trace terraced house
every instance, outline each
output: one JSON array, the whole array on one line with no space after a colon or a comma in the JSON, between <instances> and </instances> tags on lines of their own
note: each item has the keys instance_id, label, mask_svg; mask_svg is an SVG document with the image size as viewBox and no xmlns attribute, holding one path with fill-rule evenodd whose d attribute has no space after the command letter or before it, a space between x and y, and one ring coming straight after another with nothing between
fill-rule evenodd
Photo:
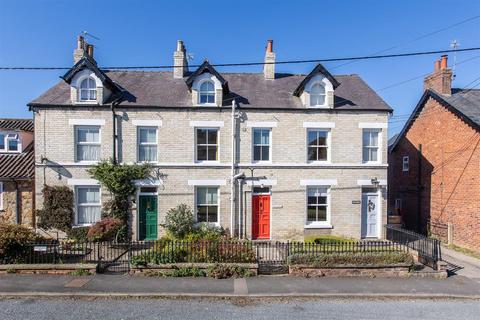
<instances>
[{"instance_id":1,"label":"terraced house","mask_svg":"<svg viewBox=\"0 0 480 320\"><path fill-rule=\"evenodd\" d=\"M108 193L85 172L93 164L102 159L113 158L122 163L150 162L154 169L151 178L137 182L138 192L133 204L130 225L134 239L155 239L164 232L160 226L168 209L184 202L193 209L196 221L220 225L234 235L255 239L303 239L306 235L328 234L359 238L380 238L386 219L387 139L387 121L391 108L357 75L332 75L320 63L307 75L275 73L275 57L272 40L267 43L263 73L220 73L207 60L193 70L189 70L185 46L180 40L173 55L173 72L108 71L98 67L93 55L93 47L80 37L74 53L74 66L63 76L61 81L28 105L34 111L35 125L36 167L36 200L40 206L42 184L71 186L75 195L75 225L89 225L100 219L102 203L108 199Z\"/></svg>"}]
</instances>

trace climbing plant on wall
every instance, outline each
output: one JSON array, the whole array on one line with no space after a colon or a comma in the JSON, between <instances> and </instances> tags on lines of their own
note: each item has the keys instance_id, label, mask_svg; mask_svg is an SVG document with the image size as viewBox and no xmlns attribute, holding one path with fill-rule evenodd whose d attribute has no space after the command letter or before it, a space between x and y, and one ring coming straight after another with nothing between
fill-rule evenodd
<instances>
[{"instance_id":1,"label":"climbing plant on wall","mask_svg":"<svg viewBox=\"0 0 480 320\"><path fill-rule=\"evenodd\" d=\"M53 228L65 231L69 230L71 228L73 216L73 207L74 203L72 190L65 186L52 186L44 185L42 192L43 192L43 208L35 212L38 219L38 227L46 229L51 229Z\"/></svg>"},{"instance_id":2,"label":"climbing plant on wall","mask_svg":"<svg viewBox=\"0 0 480 320\"><path fill-rule=\"evenodd\" d=\"M102 213L102 217L109 217L116 218L122 221L122 225L121 238L125 241L128 237L127 226L130 209L130 196L134 195L136 191L134 180L143 179L147 178L150 172L151 167L147 164L135 164L131 165L123 164L117 164L110 161L102 161L87 171L93 178L98 180L111 194L111 199L105 203Z\"/></svg>"}]
</instances>

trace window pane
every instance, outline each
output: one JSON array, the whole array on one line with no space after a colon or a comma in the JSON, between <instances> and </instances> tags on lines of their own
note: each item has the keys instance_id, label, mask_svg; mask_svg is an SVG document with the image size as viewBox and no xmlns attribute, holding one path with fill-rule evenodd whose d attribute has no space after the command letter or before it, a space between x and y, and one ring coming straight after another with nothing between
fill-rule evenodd
<instances>
[{"instance_id":1,"label":"window pane","mask_svg":"<svg viewBox=\"0 0 480 320\"><path fill-rule=\"evenodd\" d=\"M89 88L88 87L88 79L86 79L82 81L80 87L80 88L85 89Z\"/></svg>"},{"instance_id":2,"label":"window pane","mask_svg":"<svg viewBox=\"0 0 480 320\"><path fill-rule=\"evenodd\" d=\"M316 147L309 147L308 150L308 160L311 161L317 161L317 156L318 152Z\"/></svg>"},{"instance_id":3,"label":"window pane","mask_svg":"<svg viewBox=\"0 0 480 320\"><path fill-rule=\"evenodd\" d=\"M313 205L317 204L317 197L309 195L307 198L307 204L309 205Z\"/></svg>"},{"instance_id":4,"label":"window pane","mask_svg":"<svg viewBox=\"0 0 480 320\"><path fill-rule=\"evenodd\" d=\"M321 204L326 205L327 203L327 197L325 196L320 196L317 198L318 204Z\"/></svg>"},{"instance_id":5,"label":"window pane","mask_svg":"<svg viewBox=\"0 0 480 320\"><path fill-rule=\"evenodd\" d=\"M369 155L369 149L365 147L363 149L363 161L368 162L366 161L371 161Z\"/></svg>"},{"instance_id":6,"label":"window pane","mask_svg":"<svg viewBox=\"0 0 480 320\"><path fill-rule=\"evenodd\" d=\"M267 146L263 146L261 147L262 149L262 159L260 160L265 161L269 161L269 147Z\"/></svg>"},{"instance_id":7,"label":"window pane","mask_svg":"<svg viewBox=\"0 0 480 320\"><path fill-rule=\"evenodd\" d=\"M259 146L254 146L254 161L261 161L261 147Z\"/></svg>"},{"instance_id":8,"label":"window pane","mask_svg":"<svg viewBox=\"0 0 480 320\"><path fill-rule=\"evenodd\" d=\"M310 130L308 132L308 145L315 145L317 140L317 132L318 131Z\"/></svg>"},{"instance_id":9,"label":"window pane","mask_svg":"<svg viewBox=\"0 0 480 320\"><path fill-rule=\"evenodd\" d=\"M96 88L96 84L94 80L90 78L88 80L88 86L90 89L95 88Z\"/></svg>"},{"instance_id":10,"label":"window pane","mask_svg":"<svg viewBox=\"0 0 480 320\"><path fill-rule=\"evenodd\" d=\"M11 151L18 151L18 140L9 139L7 140L8 142L8 150Z\"/></svg>"},{"instance_id":11,"label":"window pane","mask_svg":"<svg viewBox=\"0 0 480 320\"><path fill-rule=\"evenodd\" d=\"M5 135L2 133L0 133L0 149L5 149Z\"/></svg>"},{"instance_id":12,"label":"window pane","mask_svg":"<svg viewBox=\"0 0 480 320\"><path fill-rule=\"evenodd\" d=\"M210 81L206 81L202 83L200 89L202 91L212 91L214 90L214 86L212 82Z\"/></svg>"},{"instance_id":13,"label":"window pane","mask_svg":"<svg viewBox=\"0 0 480 320\"><path fill-rule=\"evenodd\" d=\"M327 131L317 131L318 135L317 144L320 145L327 145L327 141L328 133Z\"/></svg>"},{"instance_id":14,"label":"window pane","mask_svg":"<svg viewBox=\"0 0 480 320\"><path fill-rule=\"evenodd\" d=\"M145 161L152 162L157 161L157 146L141 145L139 147L139 161Z\"/></svg>"},{"instance_id":15,"label":"window pane","mask_svg":"<svg viewBox=\"0 0 480 320\"><path fill-rule=\"evenodd\" d=\"M85 206L83 207L77 207L77 220L78 224L92 224L100 220L101 215L101 211L100 206Z\"/></svg>"},{"instance_id":16,"label":"window pane","mask_svg":"<svg viewBox=\"0 0 480 320\"><path fill-rule=\"evenodd\" d=\"M205 146L198 146L197 149L197 160L202 161L208 160L207 157L207 147Z\"/></svg>"},{"instance_id":17,"label":"window pane","mask_svg":"<svg viewBox=\"0 0 480 320\"><path fill-rule=\"evenodd\" d=\"M207 130L205 129L197 129L197 144L206 144L207 140Z\"/></svg>"},{"instance_id":18,"label":"window pane","mask_svg":"<svg viewBox=\"0 0 480 320\"><path fill-rule=\"evenodd\" d=\"M316 207L314 206L308 206L307 209L307 221L312 222L316 221Z\"/></svg>"},{"instance_id":19,"label":"window pane","mask_svg":"<svg viewBox=\"0 0 480 320\"><path fill-rule=\"evenodd\" d=\"M261 142L261 130L257 129L254 129L254 144L260 144Z\"/></svg>"},{"instance_id":20,"label":"window pane","mask_svg":"<svg viewBox=\"0 0 480 320\"><path fill-rule=\"evenodd\" d=\"M96 100L96 90L89 90L90 96L90 100Z\"/></svg>"},{"instance_id":21,"label":"window pane","mask_svg":"<svg viewBox=\"0 0 480 320\"><path fill-rule=\"evenodd\" d=\"M197 199L196 197L197 204L206 204L207 194L207 188L201 187L200 189L200 187L196 189L197 195Z\"/></svg>"},{"instance_id":22,"label":"window pane","mask_svg":"<svg viewBox=\"0 0 480 320\"><path fill-rule=\"evenodd\" d=\"M217 147L215 146L209 146L207 147L208 155L207 160L212 161L218 160L217 157Z\"/></svg>"},{"instance_id":23,"label":"window pane","mask_svg":"<svg viewBox=\"0 0 480 320\"><path fill-rule=\"evenodd\" d=\"M208 130L208 136L207 134L208 140L208 144L217 144L217 130L213 129L209 129L211 130Z\"/></svg>"},{"instance_id":24,"label":"window pane","mask_svg":"<svg viewBox=\"0 0 480 320\"><path fill-rule=\"evenodd\" d=\"M214 94L208 94L207 97L207 103L215 103L215 98Z\"/></svg>"},{"instance_id":25,"label":"window pane","mask_svg":"<svg viewBox=\"0 0 480 320\"><path fill-rule=\"evenodd\" d=\"M78 128L77 131L77 136L78 142L89 142L98 143L99 141L99 129L97 128Z\"/></svg>"},{"instance_id":26,"label":"window pane","mask_svg":"<svg viewBox=\"0 0 480 320\"><path fill-rule=\"evenodd\" d=\"M210 222L214 223L218 222L218 206L209 206L208 209L208 222Z\"/></svg>"},{"instance_id":27,"label":"window pane","mask_svg":"<svg viewBox=\"0 0 480 320\"><path fill-rule=\"evenodd\" d=\"M264 144L268 145L269 143L270 131L268 130L262 130L261 133L261 143Z\"/></svg>"},{"instance_id":28,"label":"window pane","mask_svg":"<svg viewBox=\"0 0 480 320\"><path fill-rule=\"evenodd\" d=\"M200 103L203 104L207 103L208 101L208 96L205 94L200 94Z\"/></svg>"},{"instance_id":29,"label":"window pane","mask_svg":"<svg viewBox=\"0 0 480 320\"><path fill-rule=\"evenodd\" d=\"M83 100L88 100L88 90L81 89L80 92L80 99Z\"/></svg>"},{"instance_id":30,"label":"window pane","mask_svg":"<svg viewBox=\"0 0 480 320\"><path fill-rule=\"evenodd\" d=\"M316 221L320 221L324 222L327 221L327 207L325 206L319 206L318 209L318 220Z\"/></svg>"},{"instance_id":31,"label":"window pane","mask_svg":"<svg viewBox=\"0 0 480 320\"><path fill-rule=\"evenodd\" d=\"M96 145L95 146L87 145L77 145L77 160L82 161L96 161L100 159L100 146Z\"/></svg>"},{"instance_id":32,"label":"window pane","mask_svg":"<svg viewBox=\"0 0 480 320\"><path fill-rule=\"evenodd\" d=\"M77 198L78 204L86 204L99 203L100 201L100 193L99 188L78 188L77 191Z\"/></svg>"},{"instance_id":33,"label":"window pane","mask_svg":"<svg viewBox=\"0 0 480 320\"><path fill-rule=\"evenodd\" d=\"M368 146L370 142L370 132L368 131L364 131L363 134L363 144L364 146Z\"/></svg>"},{"instance_id":34,"label":"window pane","mask_svg":"<svg viewBox=\"0 0 480 320\"><path fill-rule=\"evenodd\" d=\"M145 143L156 143L156 129L154 128L141 128L140 130L139 128L140 134L140 142Z\"/></svg>"},{"instance_id":35,"label":"window pane","mask_svg":"<svg viewBox=\"0 0 480 320\"><path fill-rule=\"evenodd\" d=\"M207 203L210 204L217 204L218 198L217 200L218 190L217 188L207 188Z\"/></svg>"},{"instance_id":36,"label":"window pane","mask_svg":"<svg viewBox=\"0 0 480 320\"><path fill-rule=\"evenodd\" d=\"M371 132L370 135L370 146L378 146L378 132Z\"/></svg>"},{"instance_id":37,"label":"window pane","mask_svg":"<svg viewBox=\"0 0 480 320\"><path fill-rule=\"evenodd\" d=\"M207 207L205 206L198 206L197 209L197 222L207 222Z\"/></svg>"},{"instance_id":38,"label":"window pane","mask_svg":"<svg viewBox=\"0 0 480 320\"><path fill-rule=\"evenodd\" d=\"M369 158L370 160L368 161L377 161L377 148L369 148Z\"/></svg>"},{"instance_id":39,"label":"window pane","mask_svg":"<svg viewBox=\"0 0 480 320\"><path fill-rule=\"evenodd\" d=\"M325 94L325 87L322 85L317 83L313 87L312 85L311 93L316 94Z\"/></svg>"},{"instance_id":40,"label":"window pane","mask_svg":"<svg viewBox=\"0 0 480 320\"><path fill-rule=\"evenodd\" d=\"M321 161L326 161L327 159L327 148L325 147L319 147L317 151L318 153L318 160Z\"/></svg>"}]
</instances>

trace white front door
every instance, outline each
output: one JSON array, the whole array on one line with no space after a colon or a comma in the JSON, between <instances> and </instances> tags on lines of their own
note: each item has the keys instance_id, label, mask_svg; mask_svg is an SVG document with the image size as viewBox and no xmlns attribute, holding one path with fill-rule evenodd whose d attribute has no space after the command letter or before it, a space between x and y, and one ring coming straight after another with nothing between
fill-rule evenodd
<instances>
[{"instance_id":1,"label":"white front door","mask_svg":"<svg viewBox=\"0 0 480 320\"><path fill-rule=\"evenodd\" d=\"M374 237L378 237L378 194L367 193L362 195L362 230L361 234L362 238Z\"/></svg>"}]
</instances>

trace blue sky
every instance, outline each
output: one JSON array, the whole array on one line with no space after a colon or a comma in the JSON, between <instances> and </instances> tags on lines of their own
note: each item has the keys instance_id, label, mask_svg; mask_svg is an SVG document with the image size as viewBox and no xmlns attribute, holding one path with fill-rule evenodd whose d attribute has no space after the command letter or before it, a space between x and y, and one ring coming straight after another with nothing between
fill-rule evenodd
<instances>
[{"instance_id":1,"label":"blue sky","mask_svg":"<svg viewBox=\"0 0 480 320\"><path fill-rule=\"evenodd\" d=\"M366 55L394 46L388 53L448 49L451 40L457 39L462 48L480 46L480 18L414 42L415 38L480 14L480 1L370 1L200 1L121 1L11 0L0 0L0 66L71 66L76 37L84 29L102 39L93 41L96 46L95 56L101 66L129 65L171 65L176 39L183 39L189 52L194 53L194 63L199 63L206 57L213 63L263 61L266 39L273 39L278 60L314 59L347 56ZM390 135L400 130L404 121L422 94L422 78L383 90L387 86L431 72L436 56L417 57L357 62L338 67L338 62L324 64L334 74L360 74L396 112L391 120ZM0 117L30 117L26 104L57 82L63 71L0 71ZM480 72L480 51L457 54L457 62L478 57L457 66L454 87L463 87L478 77ZM277 66L277 72L307 73L313 68L313 64ZM261 66L247 68L243 67L225 68L219 71L261 71Z\"/></svg>"}]
</instances>

